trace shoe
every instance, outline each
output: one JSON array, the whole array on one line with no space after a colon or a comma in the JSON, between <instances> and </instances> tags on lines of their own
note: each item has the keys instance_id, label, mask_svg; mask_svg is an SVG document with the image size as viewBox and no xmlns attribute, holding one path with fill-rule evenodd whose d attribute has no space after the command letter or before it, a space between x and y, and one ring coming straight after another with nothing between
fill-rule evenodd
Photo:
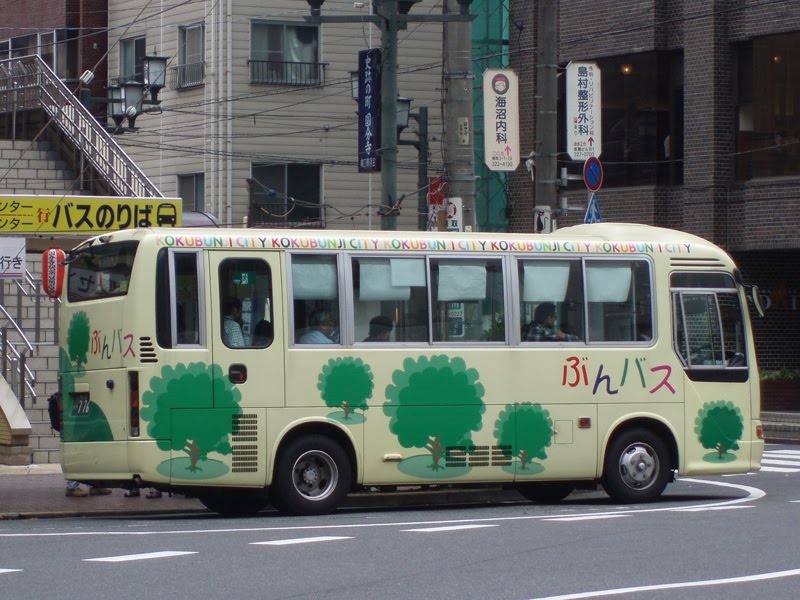
<instances>
[{"instance_id":1,"label":"shoe","mask_svg":"<svg viewBox=\"0 0 800 600\"><path fill-rule=\"evenodd\" d=\"M101 496L108 495L112 493L112 489L108 488L101 488L91 487L89 491L89 496Z\"/></svg>"},{"instance_id":2,"label":"shoe","mask_svg":"<svg viewBox=\"0 0 800 600\"><path fill-rule=\"evenodd\" d=\"M134 488L127 491L123 496L127 498L138 497L140 496L140 491L138 488Z\"/></svg>"},{"instance_id":3,"label":"shoe","mask_svg":"<svg viewBox=\"0 0 800 600\"><path fill-rule=\"evenodd\" d=\"M89 495L89 492L81 488L67 488L64 496L71 497L85 497Z\"/></svg>"}]
</instances>

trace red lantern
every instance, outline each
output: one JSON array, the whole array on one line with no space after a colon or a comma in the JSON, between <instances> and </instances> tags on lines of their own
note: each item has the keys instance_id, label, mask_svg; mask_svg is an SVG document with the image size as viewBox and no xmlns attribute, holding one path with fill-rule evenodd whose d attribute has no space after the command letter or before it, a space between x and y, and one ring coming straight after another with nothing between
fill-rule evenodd
<instances>
[{"instance_id":1,"label":"red lantern","mask_svg":"<svg viewBox=\"0 0 800 600\"><path fill-rule=\"evenodd\" d=\"M44 291L51 298L58 298L62 291L64 275L64 267L63 262L66 256L64 251L60 248L52 247L43 252L42 276Z\"/></svg>"}]
</instances>

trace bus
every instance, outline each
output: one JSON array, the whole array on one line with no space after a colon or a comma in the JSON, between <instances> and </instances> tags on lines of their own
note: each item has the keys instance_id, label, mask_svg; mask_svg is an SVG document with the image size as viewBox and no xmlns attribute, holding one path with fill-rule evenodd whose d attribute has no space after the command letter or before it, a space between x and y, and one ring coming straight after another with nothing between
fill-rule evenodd
<instances>
[{"instance_id":1,"label":"bus","mask_svg":"<svg viewBox=\"0 0 800 600\"><path fill-rule=\"evenodd\" d=\"M532 502L558 502L578 487L602 487L616 502L635 503L657 500L675 476L736 474L759 470L763 447L757 365L749 312L759 306L757 289L746 286L732 259L720 248L694 235L650 226L608 223L568 227L546 235L419 232L162 228L127 230L93 237L66 254L58 266L64 276L61 294L60 383L64 410L61 455L64 477L93 485L127 488L136 486L196 495L210 510L225 514L252 514L270 505L287 514L322 514L337 508L352 491L475 485L513 487Z\"/></svg>"}]
</instances>

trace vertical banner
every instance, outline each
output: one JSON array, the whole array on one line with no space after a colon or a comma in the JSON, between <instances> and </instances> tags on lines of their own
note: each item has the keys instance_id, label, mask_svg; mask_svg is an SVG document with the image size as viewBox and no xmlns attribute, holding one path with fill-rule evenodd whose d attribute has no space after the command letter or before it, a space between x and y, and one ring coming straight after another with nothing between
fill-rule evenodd
<instances>
[{"instance_id":1,"label":"vertical banner","mask_svg":"<svg viewBox=\"0 0 800 600\"><path fill-rule=\"evenodd\" d=\"M488 168L495 171L514 171L519 163L519 88L517 76L513 70L487 69L483 75L484 119L484 161Z\"/></svg>"},{"instance_id":2,"label":"vertical banner","mask_svg":"<svg viewBox=\"0 0 800 600\"><path fill-rule=\"evenodd\" d=\"M377 172L381 170L381 162L378 153L380 146L380 111L381 63L382 57L380 48L359 51L358 67L358 172Z\"/></svg>"},{"instance_id":3,"label":"vertical banner","mask_svg":"<svg viewBox=\"0 0 800 600\"><path fill-rule=\"evenodd\" d=\"M601 71L596 63L586 62L572 62L567 65L566 73L567 119L566 129L567 137L567 151L572 160L583 161L592 157L599 157L602 151L602 123Z\"/></svg>"}]
</instances>

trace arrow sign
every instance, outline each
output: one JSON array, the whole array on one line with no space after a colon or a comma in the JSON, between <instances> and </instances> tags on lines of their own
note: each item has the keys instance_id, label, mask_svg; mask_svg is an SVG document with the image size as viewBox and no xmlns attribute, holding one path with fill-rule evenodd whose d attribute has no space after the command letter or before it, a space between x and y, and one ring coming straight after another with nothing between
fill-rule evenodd
<instances>
[{"instance_id":1,"label":"arrow sign","mask_svg":"<svg viewBox=\"0 0 800 600\"><path fill-rule=\"evenodd\" d=\"M584 223L589 224L598 223L602 222L602 219L599 208L599 204L595 193L593 191L590 196L584 220Z\"/></svg>"}]
</instances>

